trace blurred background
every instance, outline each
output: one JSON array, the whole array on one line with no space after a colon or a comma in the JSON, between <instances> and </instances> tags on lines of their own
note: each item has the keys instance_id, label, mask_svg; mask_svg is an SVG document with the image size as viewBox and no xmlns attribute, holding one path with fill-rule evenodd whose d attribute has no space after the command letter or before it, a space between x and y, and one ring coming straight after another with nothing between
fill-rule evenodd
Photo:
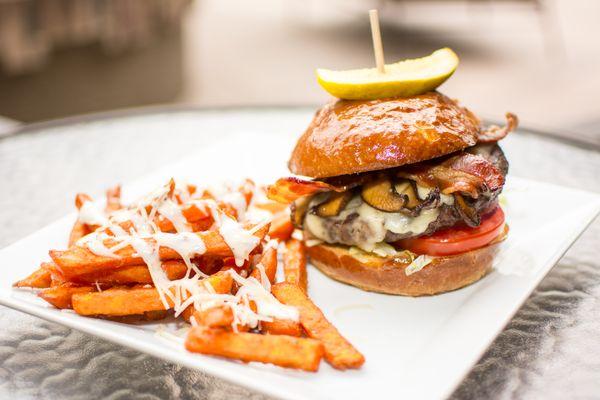
<instances>
[{"instance_id":1,"label":"blurred background","mask_svg":"<svg viewBox=\"0 0 600 400\"><path fill-rule=\"evenodd\" d=\"M118 108L168 103L209 106L266 105L309 105L315 107L329 98L317 84L314 74L315 67L342 69L370 66L374 64L367 9L379 8L386 61L422 56L447 45L458 53L462 61L456 73L441 89L485 118L502 119L505 110L517 113L526 127L541 127L600 146L600 2L595 0L383 0L375 1L353 0L168 0L0 0L0 131L10 129L11 120L30 122Z\"/></svg>"}]
</instances>

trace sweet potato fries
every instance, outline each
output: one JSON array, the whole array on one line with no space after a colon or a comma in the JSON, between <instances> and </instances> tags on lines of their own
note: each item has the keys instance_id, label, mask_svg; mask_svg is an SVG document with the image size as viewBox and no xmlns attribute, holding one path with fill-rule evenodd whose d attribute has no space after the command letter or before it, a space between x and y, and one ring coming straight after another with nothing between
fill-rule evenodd
<instances>
[{"instance_id":1,"label":"sweet potato fries","mask_svg":"<svg viewBox=\"0 0 600 400\"><path fill-rule=\"evenodd\" d=\"M216 189L201 189L193 185L181 185L171 181L129 206L122 203L120 185L108 190L105 205L101 206L86 194L77 194L75 202L79 215L69 235L67 249L50 249L50 259L27 277L15 283L14 287L35 289L40 297L58 309L70 309L82 316L115 319L126 322L131 318L153 321L168 318L178 318L191 324L184 346L191 352L236 359L246 362L260 362L312 372L317 371L322 357L337 369L358 368L364 360L361 354L339 334L307 296L306 256L303 242L291 237L293 230L288 206L267 200L263 189L248 180L239 185ZM282 250L284 282L277 283L278 249Z\"/></svg>"}]
</instances>

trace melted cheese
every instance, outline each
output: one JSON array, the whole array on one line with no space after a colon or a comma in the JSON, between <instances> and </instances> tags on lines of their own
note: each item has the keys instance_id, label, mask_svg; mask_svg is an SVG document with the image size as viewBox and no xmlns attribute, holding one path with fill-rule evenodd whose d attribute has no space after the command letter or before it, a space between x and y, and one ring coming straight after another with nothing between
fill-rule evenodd
<instances>
[{"instance_id":1,"label":"melted cheese","mask_svg":"<svg viewBox=\"0 0 600 400\"><path fill-rule=\"evenodd\" d=\"M108 221L108 219L104 213L101 207L96 203L92 201L85 201L79 210L78 221L86 224L93 225L105 225Z\"/></svg>"},{"instance_id":2,"label":"melted cheese","mask_svg":"<svg viewBox=\"0 0 600 400\"><path fill-rule=\"evenodd\" d=\"M186 264L188 271L193 270L202 277L207 275L203 273L191 262L191 258L197 255L203 255L206 251L206 247L203 241L197 234L190 232L183 232L178 234L174 234L158 232L152 236L159 247L162 246L167 247L175 251L179 254Z\"/></svg>"},{"instance_id":3,"label":"melted cheese","mask_svg":"<svg viewBox=\"0 0 600 400\"><path fill-rule=\"evenodd\" d=\"M363 201L358 194L350 200L346 207L338 216L327 218L328 221L312 213L306 215L305 222L307 229L317 238L329 243L334 243L328 228L328 223L335 221L343 222L351 214L358 214L358 218L349 223L355 226L355 229L364 229L362 224L366 224L371 235L359 242L352 243L360 248L369 252L375 251L384 252L378 245L384 241L387 231L399 234L411 233L417 235L425 232L430 223L436 220L439 215L439 208L422 210L419 216L413 217L398 213L383 212L372 207ZM325 199L326 194L321 194L312 199L309 207L314 206ZM417 186L420 198L425 198L432 189ZM454 200L452 196L442 194L440 198L442 204L452 204Z\"/></svg>"},{"instance_id":4,"label":"melted cheese","mask_svg":"<svg viewBox=\"0 0 600 400\"><path fill-rule=\"evenodd\" d=\"M82 246L87 246L90 250L93 253L100 256L112 258L119 258L115 253L113 249L109 248L104 245L104 241L108 236L104 233L94 232L85 236L78 241L77 240L77 245Z\"/></svg>"},{"instance_id":5,"label":"melted cheese","mask_svg":"<svg viewBox=\"0 0 600 400\"><path fill-rule=\"evenodd\" d=\"M161 264L158 245L149 242L141 238L132 235L128 240L129 245L134 249L138 256L142 258L148 267L153 283L154 283L160 298L166 310L170 308L166 298L168 296L171 300L175 300L175 298L169 290L170 286L168 277L166 275L165 271L161 268Z\"/></svg>"},{"instance_id":6,"label":"melted cheese","mask_svg":"<svg viewBox=\"0 0 600 400\"><path fill-rule=\"evenodd\" d=\"M167 199L157 206L157 210L164 218L168 219L172 223L174 227L177 232L188 232L191 230L187 221L181 210L180 206L172 200Z\"/></svg>"},{"instance_id":7,"label":"melted cheese","mask_svg":"<svg viewBox=\"0 0 600 400\"><path fill-rule=\"evenodd\" d=\"M223 214L219 227L219 232L231 250L234 256L235 262L238 267L243 265L244 261L248 259L251 252L259 243L260 239L244 228L234 220L224 215Z\"/></svg>"}]
</instances>

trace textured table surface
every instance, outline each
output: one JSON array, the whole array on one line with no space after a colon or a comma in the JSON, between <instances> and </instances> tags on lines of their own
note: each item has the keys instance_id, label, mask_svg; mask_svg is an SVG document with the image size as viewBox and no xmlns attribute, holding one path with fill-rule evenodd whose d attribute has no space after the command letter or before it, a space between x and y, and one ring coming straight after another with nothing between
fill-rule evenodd
<instances>
[{"instance_id":1,"label":"textured table surface","mask_svg":"<svg viewBox=\"0 0 600 400\"><path fill-rule=\"evenodd\" d=\"M312 117L313 109L273 109L179 110L155 110L151 113L122 113L91 120L79 119L64 123L44 124L30 127L20 134L0 139L0 249L71 211L74 194L80 190L99 196L105 188L115 183L129 181L192 153L205 144L236 132L246 132L261 141L261 133L267 132L290 136L291 144ZM503 398L600 398L600 234L600 221L596 220L541 283L454 393L456 399ZM261 399L265 398L206 375L16 311L0 307L0 398L94 399L99 398L122 399L136 398ZM522 129L502 144L511 163L511 174L593 191L600 192L600 152L575 146Z\"/></svg>"}]
</instances>

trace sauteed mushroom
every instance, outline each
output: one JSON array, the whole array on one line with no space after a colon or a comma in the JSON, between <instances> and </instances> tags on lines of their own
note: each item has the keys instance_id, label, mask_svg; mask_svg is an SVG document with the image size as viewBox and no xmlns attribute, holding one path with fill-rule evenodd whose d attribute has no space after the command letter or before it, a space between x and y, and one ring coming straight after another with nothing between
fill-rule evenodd
<instances>
[{"instance_id":1,"label":"sauteed mushroom","mask_svg":"<svg viewBox=\"0 0 600 400\"><path fill-rule=\"evenodd\" d=\"M407 179L402 179L393 184L389 178L381 178L364 185L361 194L364 201L371 206L379 210L387 212L399 212L411 216L418 216L422 210L436 207L439 203L440 197L440 192L438 187L432 189L424 199L420 199L415 181Z\"/></svg>"},{"instance_id":2,"label":"sauteed mushroom","mask_svg":"<svg viewBox=\"0 0 600 400\"><path fill-rule=\"evenodd\" d=\"M361 196L364 201L371 206L381 211L388 212L399 212L404 206L408 200L407 196L399 194L395 191L391 181L387 177L383 177L371 182L367 183L362 187Z\"/></svg>"},{"instance_id":3,"label":"sauteed mushroom","mask_svg":"<svg viewBox=\"0 0 600 400\"><path fill-rule=\"evenodd\" d=\"M414 182L406 179L403 179L395 183L394 188L397 193L402 196L405 196L406 200L405 201L404 208L413 209L418 206L421 202L419 198L417 190Z\"/></svg>"},{"instance_id":4,"label":"sauteed mushroom","mask_svg":"<svg viewBox=\"0 0 600 400\"><path fill-rule=\"evenodd\" d=\"M321 217L331 217L339 215L341 211L348 203L352 197L352 191L347 191L345 192L331 192L328 198L322 203L316 206L316 214Z\"/></svg>"},{"instance_id":5,"label":"sauteed mushroom","mask_svg":"<svg viewBox=\"0 0 600 400\"><path fill-rule=\"evenodd\" d=\"M414 217L418 216L422 210L428 209L435 208L439 205L440 199L440 190L436 187L429 191L426 197L422 200L418 195L418 191L415 189L413 189L418 199L418 203L415 207L411 208L407 206L403 208L400 212L407 215Z\"/></svg>"}]
</instances>

